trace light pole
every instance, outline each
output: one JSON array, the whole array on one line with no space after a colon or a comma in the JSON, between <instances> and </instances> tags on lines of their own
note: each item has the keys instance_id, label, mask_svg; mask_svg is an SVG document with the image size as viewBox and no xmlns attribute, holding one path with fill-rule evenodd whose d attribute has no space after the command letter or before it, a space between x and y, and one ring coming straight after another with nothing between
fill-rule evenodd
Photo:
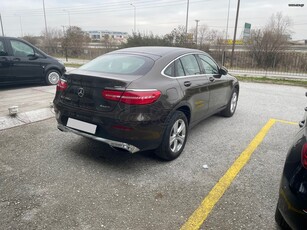
<instances>
[{"instance_id":1,"label":"light pole","mask_svg":"<svg viewBox=\"0 0 307 230\"><path fill-rule=\"evenodd\" d=\"M65 33L65 26L61 26L63 27L63 30L64 40L65 38L64 42L64 46L65 54L66 62L68 62L68 46L67 48L68 44L68 42L67 29Z\"/></svg>"},{"instance_id":2,"label":"light pole","mask_svg":"<svg viewBox=\"0 0 307 230\"><path fill-rule=\"evenodd\" d=\"M71 27L70 13L69 10L63 9L63 11L68 13L68 17L69 27Z\"/></svg>"},{"instance_id":3,"label":"light pole","mask_svg":"<svg viewBox=\"0 0 307 230\"><path fill-rule=\"evenodd\" d=\"M196 33L195 37L197 38L195 38L196 42L196 47L198 44L198 24L200 20L195 20L196 24Z\"/></svg>"},{"instance_id":4,"label":"light pole","mask_svg":"<svg viewBox=\"0 0 307 230\"><path fill-rule=\"evenodd\" d=\"M225 42L223 51L222 60L222 65L226 64L225 63L226 55L226 51L225 51L227 47L228 43L228 30L229 22L230 6L230 0L229 0L228 5L228 12L227 16L226 31Z\"/></svg>"},{"instance_id":5,"label":"light pole","mask_svg":"<svg viewBox=\"0 0 307 230\"><path fill-rule=\"evenodd\" d=\"M44 18L45 24L46 38L48 37L47 23L46 18L45 5L44 0L43 1L43 6Z\"/></svg>"},{"instance_id":6,"label":"light pole","mask_svg":"<svg viewBox=\"0 0 307 230\"><path fill-rule=\"evenodd\" d=\"M23 31L22 24L21 15L18 15L16 14L14 15L19 17L20 27L21 33L21 37L23 37Z\"/></svg>"},{"instance_id":7,"label":"light pole","mask_svg":"<svg viewBox=\"0 0 307 230\"><path fill-rule=\"evenodd\" d=\"M0 19L2 32L2 36L4 36L4 30L2 20L1 13L0 15Z\"/></svg>"},{"instance_id":8,"label":"light pole","mask_svg":"<svg viewBox=\"0 0 307 230\"><path fill-rule=\"evenodd\" d=\"M187 9L186 18L186 22L185 31L187 37L188 25L188 20L189 6L189 0L187 0Z\"/></svg>"},{"instance_id":9,"label":"light pole","mask_svg":"<svg viewBox=\"0 0 307 230\"><path fill-rule=\"evenodd\" d=\"M226 26L226 34L225 39L227 43L228 35L228 29L229 21L230 7L230 0L229 0L228 7L227 23Z\"/></svg>"},{"instance_id":10,"label":"light pole","mask_svg":"<svg viewBox=\"0 0 307 230\"><path fill-rule=\"evenodd\" d=\"M234 35L232 47L231 62L230 66L232 67L233 65L233 61L234 53L236 38L237 28L239 13L240 4L240 0L238 0L237 9L236 17L235 26Z\"/></svg>"},{"instance_id":11,"label":"light pole","mask_svg":"<svg viewBox=\"0 0 307 230\"><path fill-rule=\"evenodd\" d=\"M136 33L136 6L132 3L129 4L134 7L134 33Z\"/></svg>"}]
</instances>

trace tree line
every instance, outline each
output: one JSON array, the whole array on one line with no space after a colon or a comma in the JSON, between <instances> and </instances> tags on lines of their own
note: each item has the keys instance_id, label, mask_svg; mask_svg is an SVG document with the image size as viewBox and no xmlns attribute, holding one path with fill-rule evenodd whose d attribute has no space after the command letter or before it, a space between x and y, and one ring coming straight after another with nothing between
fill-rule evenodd
<instances>
[{"instance_id":1,"label":"tree line","mask_svg":"<svg viewBox=\"0 0 307 230\"><path fill-rule=\"evenodd\" d=\"M226 33L213 29L209 29L209 25L200 25L196 32L196 27L190 29L188 35L184 26L178 26L168 33L162 36L155 35L151 33L147 34L135 33L128 37L125 43L118 45L114 41L109 35L105 35L102 39L98 41L104 49L102 52L96 53L97 56L105 52L120 48L140 46L174 46L192 48L197 48L209 52L214 50L215 54L218 52L218 56L222 57L227 47L227 42L224 38ZM250 56L255 60L257 66L261 68L267 68L278 65L282 59L281 54L289 47L292 34L291 27L292 23L290 18L280 13L273 14L264 26L260 28L252 29L248 38L244 40L244 48L248 51ZM70 57L79 57L81 56L91 40L88 34L79 27L75 26L63 27L63 30L50 28L47 33L43 31L41 37L25 36L22 38L41 48L52 55L64 55Z\"/></svg>"}]
</instances>

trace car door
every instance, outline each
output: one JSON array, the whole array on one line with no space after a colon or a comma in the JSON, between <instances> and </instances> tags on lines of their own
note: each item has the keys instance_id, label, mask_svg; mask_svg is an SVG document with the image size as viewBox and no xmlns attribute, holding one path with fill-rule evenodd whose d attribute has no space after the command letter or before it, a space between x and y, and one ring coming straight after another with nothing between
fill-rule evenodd
<instances>
[{"instance_id":1,"label":"car door","mask_svg":"<svg viewBox=\"0 0 307 230\"><path fill-rule=\"evenodd\" d=\"M179 83L184 94L184 100L188 101L192 109L191 114L191 121L196 122L202 119L208 114L209 110L209 91L208 87L209 81L208 77L204 74L202 72L196 57L194 54L190 54L181 57L175 61L175 72L176 78Z\"/></svg>"},{"instance_id":2,"label":"car door","mask_svg":"<svg viewBox=\"0 0 307 230\"><path fill-rule=\"evenodd\" d=\"M0 84L3 83L9 82L12 80L10 64L10 58L8 54L7 48L4 39L0 37Z\"/></svg>"},{"instance_id":3,"label":"car door","mask_svg":"<svg viewBox=\"0 0 307 230\"><path fill-rule=\"evenodd\" d=\"M27 44L19 40L12 39L8 40L12 50L11 65L11 70L12 74L16 80L16 81L20 82L37 81L41 81L43 74L43 69L40 61L38 57L35 52L34 48Z\"/></svg>"},{"instance_id":4,"label":"car door","mask_svg":"<svg viewBox=\"0 0 307 230\"><path fill-rule=\"evenodd\" d=\"M213 112L217 111L226 105L227 105L229 98L230 93L232 89L232 85L230 80L228 79L226 75L223 75L219 73L219 68L215 61L210 57L204 54L199 54L198 56L203 69L205 72L210 82L209 86L210 96L209 105L209 109L210 113L215 113Z\"/></svg>"}]
</instances>

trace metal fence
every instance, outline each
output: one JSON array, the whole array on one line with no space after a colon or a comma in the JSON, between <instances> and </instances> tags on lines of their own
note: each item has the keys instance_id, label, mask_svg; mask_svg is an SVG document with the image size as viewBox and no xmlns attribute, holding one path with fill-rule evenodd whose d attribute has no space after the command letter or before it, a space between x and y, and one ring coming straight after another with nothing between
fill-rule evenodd
<instances>
[{"instance_id":1,"label":"metal fence","mask_svg":"<svg viewBox=\"0 0 307 230\"><path fill-rule=\"evenodd\" d=\"M289 52L267 53L263 52L253 53L249 51L235 51L234 53L233 66L230 66L231 58L231 51L222 51L212 50L208 53L221 64L228 68L231 73L243 75L276 76L286 76L307 79L307 52ZM104 48L100 47L68 47L68 58L75 58L91 60L101 55L116 49L113 47ZM66 58L66 50L61 47L39 47L45 52L53 56ZM73 50L78 50L78 52L70 52Z\"/></svg>"},{"instance_id":2,"label":"metal fence","mask_svg":"<svg viewBox=\"0 0 307 230\"><path fill-rule=\"evenodd\" d=\"M91 60L97 57L113 50L115 50L115 48L109 47L111 48L91 47L68 47L67 50L67 55L68 59L71 58L86 59ZM53 47L43 46L38 48L42 49L41 50L48 54L52 56L61 57L65 58L66 56L66 51L64 48L60 47ZM71 52L77 50L79 52Z\"/></svg>"},{"instance_id":3,"label":"metal fence","mask_svg":"<svg viewBox=\"0 0 307 230\"><path fill-rule=\"evenodd\" d=\"M272 53L259 52L255 54L249 51L237 51L234 53L233 66L230 66L231 60L231 52L229 51L222 52L214 51L209 51L210 55L230 70L230 72L238 74L252 74L264 76L285 76L303 78L307 78L307 52L281 52L272 54Z\"/></svg>"}]
</instances>

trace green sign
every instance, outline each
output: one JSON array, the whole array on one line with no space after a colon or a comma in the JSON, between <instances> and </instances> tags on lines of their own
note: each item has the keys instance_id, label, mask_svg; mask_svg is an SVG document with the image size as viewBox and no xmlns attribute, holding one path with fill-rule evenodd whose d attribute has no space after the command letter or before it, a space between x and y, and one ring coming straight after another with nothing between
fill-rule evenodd
<instances>
[{"instance_id":1,"label":"green sign","mask_svg":"<svg viewBox=\"0 0 307 230\"><path fill-rule=\"evenodd\" d=\"M251 28L251 24L249 23L245 23L244 28L245 29L246 29L250 30Z\"/></svg>"}]
</instances>

